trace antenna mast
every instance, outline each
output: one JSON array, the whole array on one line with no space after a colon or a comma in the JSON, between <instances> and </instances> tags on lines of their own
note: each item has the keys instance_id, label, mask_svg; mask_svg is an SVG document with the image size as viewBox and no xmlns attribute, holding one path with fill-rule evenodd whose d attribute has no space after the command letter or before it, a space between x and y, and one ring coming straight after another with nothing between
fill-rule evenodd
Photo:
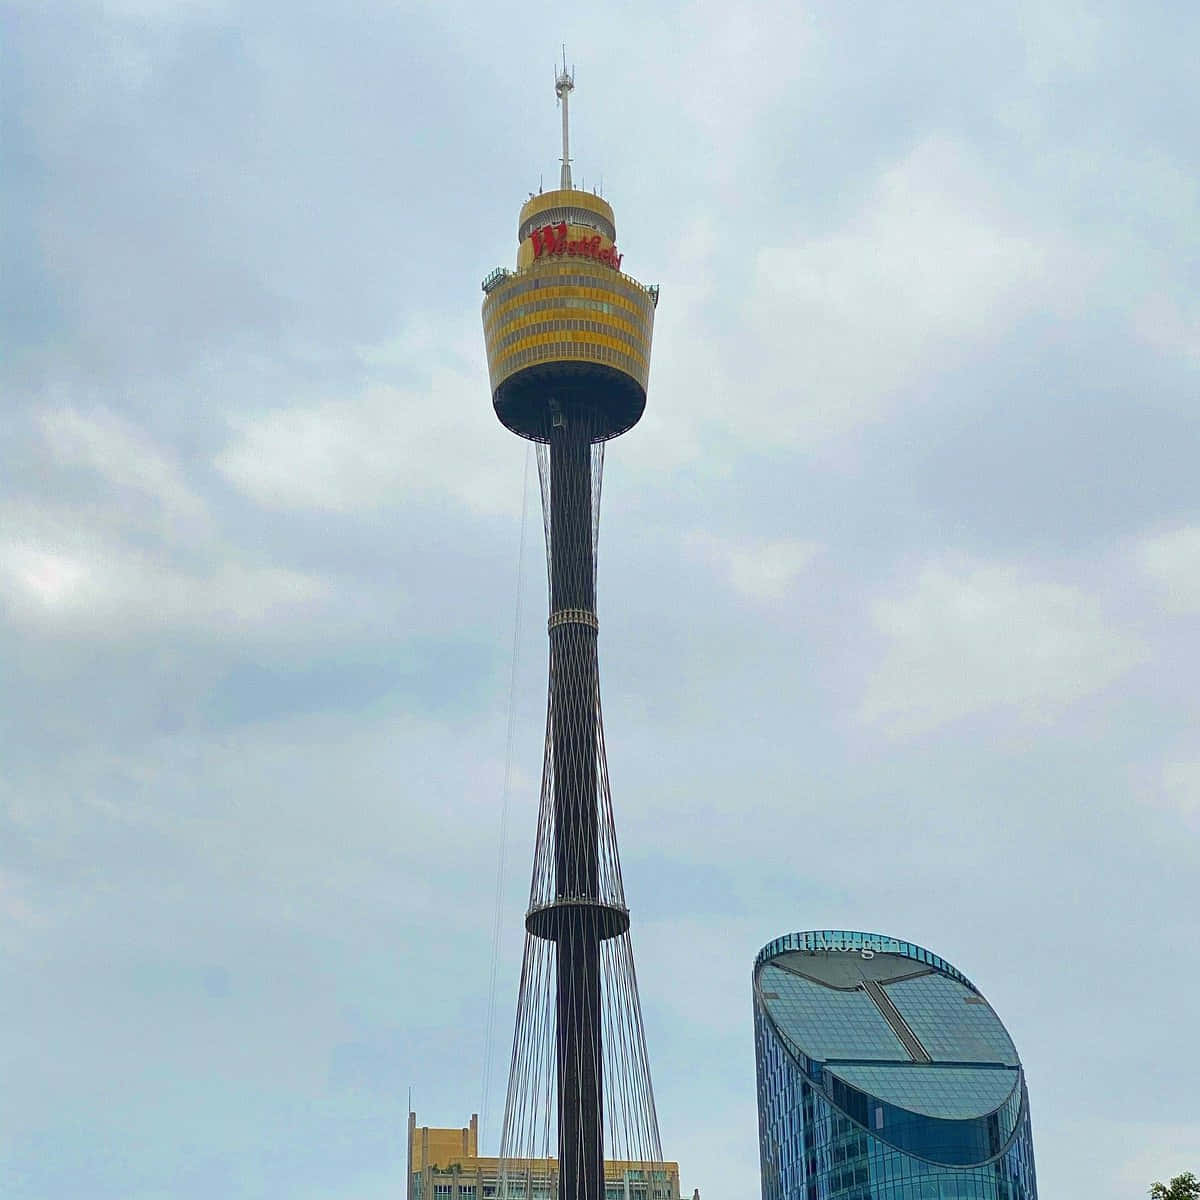
<instances>
[{"instance_id":1,"label":"antenna mast","mask_svg":"<svg viewBox=\"0 0 1200 1200\"><path fill-rule=\"evenodd\" d=\"M556 95L560 103L562 112L562 150L560 180L560 188L564 190L572 189L569 149L569 113L568 106L569 94L574 89L573 68L568 73L565 57L565 44L563 50L563 62L561 72L556 70L555 85Z\"/></svg>"}]
</instances>

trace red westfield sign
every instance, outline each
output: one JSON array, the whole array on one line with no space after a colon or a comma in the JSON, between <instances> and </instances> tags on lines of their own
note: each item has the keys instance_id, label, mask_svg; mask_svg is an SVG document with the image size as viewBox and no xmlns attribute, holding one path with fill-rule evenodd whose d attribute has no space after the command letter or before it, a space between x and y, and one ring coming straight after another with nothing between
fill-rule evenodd
<instances>
[{"instance_id":1,"label":"red westfield sign","mask_svg":"<svg viewBox=\"0 0 1200 1200\"><path fill-rule=\"evenodd\" d=\"M568 239L568 226L564 221L554 225L550 225L531 231L531 236L535 260L545 255L564 255L588 258L619 270L623 255L618 253L615 245L601 248L601 238L598 234L589 238Z\"/></svg>"}]
</instances>

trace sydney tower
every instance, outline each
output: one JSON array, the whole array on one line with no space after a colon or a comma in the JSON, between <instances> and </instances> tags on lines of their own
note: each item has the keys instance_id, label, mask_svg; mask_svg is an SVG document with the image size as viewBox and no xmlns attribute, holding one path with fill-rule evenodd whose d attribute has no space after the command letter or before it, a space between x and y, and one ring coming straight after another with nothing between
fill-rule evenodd
<instances>
[{"instance_id":1,"label":"sydney tower","mask_svg":"<svg viewBox=\"0 0 1200 1200\"><path fill-rule=\"evenodd\" d=\"M494 410L507 429L537 444L549 566L549 692L543 780L518 1011L501 1146L508 1197L532 1196L535 1177L557 1176L557 1200L605 1200L605 1157L642 1165L651 1192L662 1157L644 1040L605 760L598 674L595 570L600 490L605 442L631 429L644 412L657 291L623 273L612 208L602 197L572 187L567 108L574 81L564 65L554 81L563 119L560 188L531 196L519 214L516 271L496 269L484 282L483 318Z\"/></svg>"}]
</instances>

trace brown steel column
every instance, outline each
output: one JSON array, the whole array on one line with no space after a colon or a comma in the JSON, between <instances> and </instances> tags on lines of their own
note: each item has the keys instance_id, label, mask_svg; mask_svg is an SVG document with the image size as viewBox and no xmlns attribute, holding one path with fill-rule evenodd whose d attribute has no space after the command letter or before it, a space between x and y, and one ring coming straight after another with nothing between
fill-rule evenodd
<instances>
[{"instance_id":1,"label":"brown steel column","mask_svg":"<svg viewBox=\"0 0 1200 1200\"><path fill-rule=\"evenodd\" d=\"M560 926L557 941L557 1049L559 1156L560 1167L559 1200L603 1200L602 1066L600 1012L599 928L595 910L576 907ZM571 620L550 629L550 649L556 898L598 901L597 736L597 649L595 628ZM551 613L574 609L594 615L595 597L592 521L591 441L584 413L570 410L552 429L550 443L551 469Z\"/></svg>"}]
</instances>

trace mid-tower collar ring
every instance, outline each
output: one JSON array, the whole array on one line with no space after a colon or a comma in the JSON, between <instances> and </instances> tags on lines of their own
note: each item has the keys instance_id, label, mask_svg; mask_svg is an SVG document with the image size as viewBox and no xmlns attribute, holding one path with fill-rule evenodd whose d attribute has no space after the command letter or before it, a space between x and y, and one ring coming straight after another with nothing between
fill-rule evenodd
<instances>
[{"instance_id":1,"label":"mid-tower collar ring","mask_svg":"<svg viewBox=\"0 0 1200 1200\"><path fill-rule=\"evenodd\" d=\"M552 612L548 619L548 632L564 624L577 624L586 626L598 632L598 620L595 614L589 610L578 608L563 608Z\"/></svg>"}]
</instances>

